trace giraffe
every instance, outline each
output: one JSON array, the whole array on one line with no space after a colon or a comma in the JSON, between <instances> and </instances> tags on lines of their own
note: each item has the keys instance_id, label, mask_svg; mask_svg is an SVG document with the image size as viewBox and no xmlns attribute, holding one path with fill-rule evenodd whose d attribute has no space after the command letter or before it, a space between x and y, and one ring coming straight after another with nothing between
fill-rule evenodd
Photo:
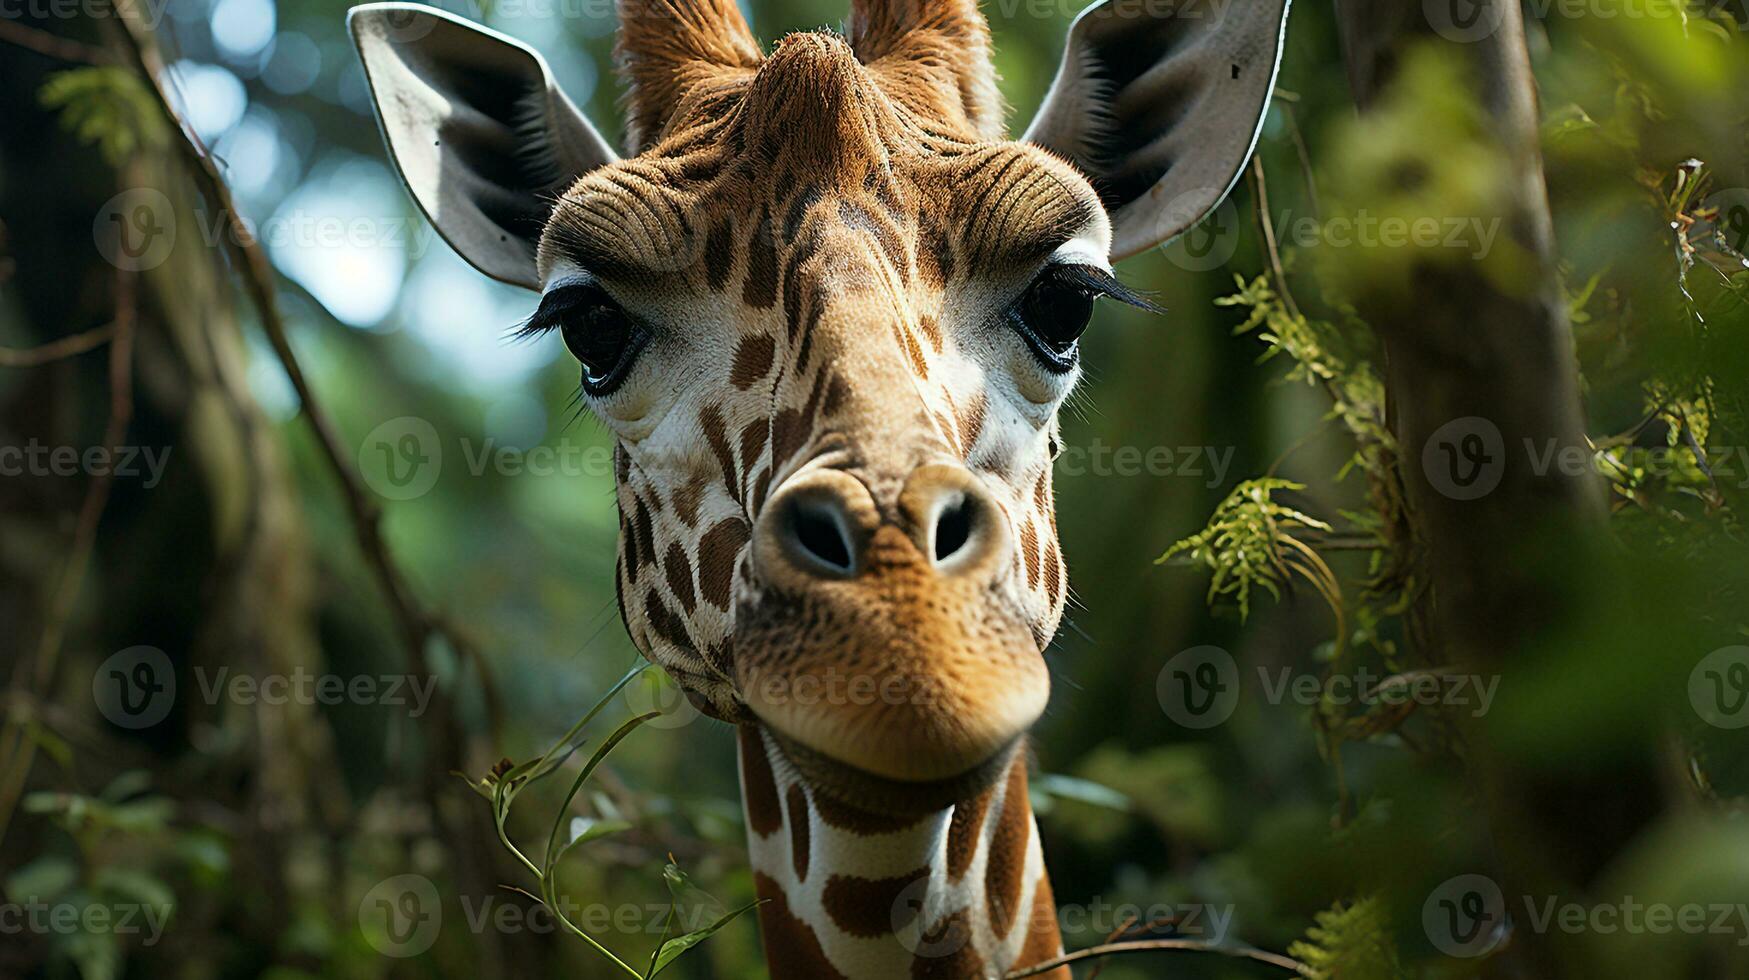
<instances>
[{"instance_id":1,"label":"giraffe","mask_svg":"<svg viewBox=\"0 0 1749 980\"><path fill-rule=\"evenodd\" d=\"M1114 275L1111 263L1175 237L1225 199L1255 146L1279 64L1288 0L1106 0L1083 11L1070 28L1059 73L1024 136L1010 139L991 58L989 28L975 0L853 0L846 30L792 33L765 51L732 0L620 0L615 57L624 86L624 158L559 89L539 53L505 36L425 6L377 2L348 16L389 152L413 198L449 244L484 275L541 293L523 335L557 334L579 363L582 399L612 434L620 525L616 578L621 615L637 648L668 672L701 711L736 727L744 812L766 958L774 978L993 977L1061 955L1055 906L1028 794L1026 733L1046 707L1050 681L1044 658L1069 594L1053 504L1051 463L1061 448L1057 411L1081 374L1077 344L1097 299L1149 305Z\"/></svg>"}]
</instances>

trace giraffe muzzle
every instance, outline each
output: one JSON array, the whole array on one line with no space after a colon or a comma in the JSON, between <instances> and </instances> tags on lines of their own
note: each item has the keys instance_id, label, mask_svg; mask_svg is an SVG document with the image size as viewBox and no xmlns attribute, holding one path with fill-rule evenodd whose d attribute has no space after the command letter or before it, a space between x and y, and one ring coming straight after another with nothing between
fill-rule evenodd
<instances>
[{"instance_id":1,"label":"giraffe muzzle","mask_svg":"<svg viewBox=\"0 0 1749 980\"><path fill-rule=\"evenodd\" d=\"M927 463L899 480L868 480L828 466L802 471L775 492L754 526L752 563L755 597L737 611L736 678L748 709L777 733L833 760L885 779L920 782L960 776L983 765L1035 722L1048 696L1048 675L1036 640L1014 595L1015 537L1001 506L969 470L954 463ZM891 486L882 502L868 487Z\"/></svg>"}]
</instances>

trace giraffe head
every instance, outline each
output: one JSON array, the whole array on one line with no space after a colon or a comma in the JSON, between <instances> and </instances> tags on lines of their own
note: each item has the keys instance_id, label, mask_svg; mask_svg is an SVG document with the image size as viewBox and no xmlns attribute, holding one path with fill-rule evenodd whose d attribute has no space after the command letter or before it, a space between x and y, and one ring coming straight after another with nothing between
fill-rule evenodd
<instances>
[{"instance_id":1,"label":"giraffe head","mask_svg":"<svg viewBox=\"0 0 1749 980\"><path fill-rule=\"evenodd\" d=\"M713 716L760 723L816 780L873 809L965 797L993 776L1048 700L1044 652L1063 614L1068 585L1053 512L1051 464L1059 443L1057 412L1081 373L1076 343L1098 298L1143 303L1113 276L1109 262L1174 237L1221 201L1255 143L1277 63L1286 0L1242 4L1165 0L1093 7L1076 21L1052 92L1023 139L1008 139L989 52L989 30L974 0L857 0L846 34L793 33L764 53L731 0L621 0L617 60L626 84L626 158L618 157L526 46L426 7L373 3L350 16L388 144L409 189L445 239L483 273L542 293L526 332L558 334L580 363L583 401L614 435L621 528L617 572L621 611L635 643Z\"/></svg>"}]
</instances>

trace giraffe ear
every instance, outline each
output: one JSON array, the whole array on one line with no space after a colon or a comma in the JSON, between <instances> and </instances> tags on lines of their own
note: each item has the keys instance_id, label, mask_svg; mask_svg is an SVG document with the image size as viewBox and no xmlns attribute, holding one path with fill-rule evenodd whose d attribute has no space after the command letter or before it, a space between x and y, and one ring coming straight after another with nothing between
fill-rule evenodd
<instances>
[{"instance_id":1,"label":"giraffe ear","mask_svg":"<svg viewBox=\"0 0 1749 980\"><path fill-rule=\"evenodd\" d=\"M750 75L764 58L735 0L618 0L619 24L614 51L618 69L625 82L627 152L642 152L656 142L689 92L713 90L721 80Z\"/></svg>"},{"instance_id":2,"label":"giraffe ear","mask_svg":"<svg viewBox=\"0 0 1749 980\"><path fill-rule=\"evenodd\" d=\"M555 198L579 175L617 158L589 120L557 88L541 55L516 41L433 8L409 3L374 3L351 9L348 27L361 57L383 136L406 187L442 237L473 266L494 279L538 290L541 284L536 268L536 247Z\"/></svg>"},{"instance_id":3,"label":"giraffe ear","mask_svg":"<svg viewBox=\"0 0 1749 980\"><path fill-rule=\"evenodd\" d=\"M1104 0L1084 10L1071 25L1062 65L1042 105L1023 138L1067 157L1091 178L1113 219L1112 259L1123 258L1178 236L1216 207L1237 182L1259 136L1280 61L1290 0L1241 0L1222 3L1132 3L1127 0Z\"/></svg>"}]
</instances>

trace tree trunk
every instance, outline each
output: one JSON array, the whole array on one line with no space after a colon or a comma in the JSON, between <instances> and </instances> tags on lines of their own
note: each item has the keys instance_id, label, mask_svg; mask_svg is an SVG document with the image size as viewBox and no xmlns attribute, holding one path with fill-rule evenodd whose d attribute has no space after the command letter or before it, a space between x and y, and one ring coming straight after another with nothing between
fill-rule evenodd
<instances>
[{"instance_id":1,"label":"tree trunk","mask_svg":"<svg viewBox=\"0 0 1749 980\"><path fill-rule=\"evenodd\" d=\"M1407 63L1425 52L1459 61L1503 167L1497 213L1461 216L1500 222L1502 247L1517 248L1510 278L1475 262L1421 254L1410 260L1408 296L1356 296L1359 313L1378 332L1387 359L1387 402L1410 507L1416 552L1432 591L1413 613L1437 648L1428 652L1438 661L1499 678L1502 702L1539 657L1538 635L1574 611L1574 596L1551 585L1550 555L1569 565L1604 547L1602 482L1590 473L1576 358L1557 266L1540 154L1536 88L1525 43L1523 15L1517 0L1476 0L1455 5L1446 21L1440 5L1386 0L1336 0L1337 19L1353 93L1364 123L1397 92ZM1535 933L1522 918L1525 896L1579 900L1588 884L1657 811L1660 792L1651 745L1643 757L1612 760L1607 774L1534 772L1491 741L1486 718L1471 726L1466 740L1471 776L1487 815L1506 909L1519 916L1501 972L1540 978L1596 975L1556 929ZM1581 468L1539 464L1550 450L1588 461Z\"/></svg>"}]
</instances>

